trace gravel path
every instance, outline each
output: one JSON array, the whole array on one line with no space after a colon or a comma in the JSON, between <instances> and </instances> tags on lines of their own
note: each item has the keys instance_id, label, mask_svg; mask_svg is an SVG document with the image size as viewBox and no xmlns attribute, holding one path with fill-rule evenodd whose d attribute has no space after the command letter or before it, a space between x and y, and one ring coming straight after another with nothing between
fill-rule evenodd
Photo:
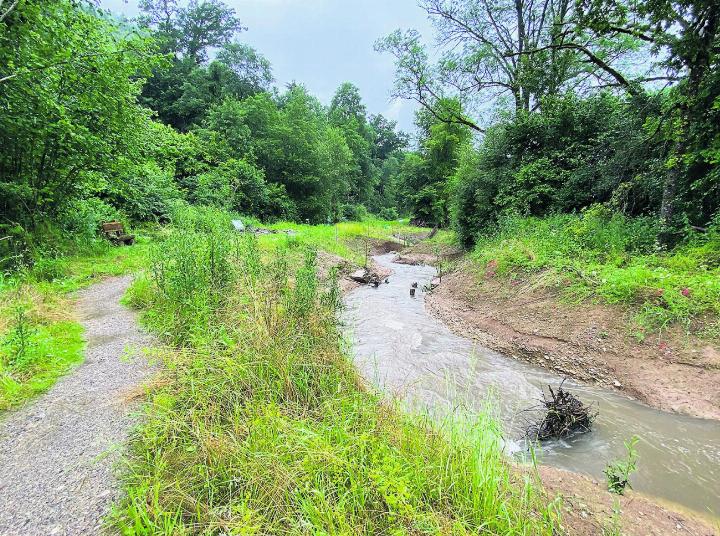
<instances>
[{"instance_id":1,"label":"gravel path","mask_svg":"<svg viewBox=\"0 0 720 536\"><path fill-rule=\"evenodd\" d=\"M134 422L132 404L127 401L152 370L139 350L152 344L151 338L139 330L134 313L119 304L119 300L130 282L130 277L108 279L79 292L78 306L87 342L85 363L59 381L50 391L36 401L0 420L0 535L58 535L97 534L112 502L118 497L118 485L113 475L113 466Z\"/></svg>"}]
</instances>

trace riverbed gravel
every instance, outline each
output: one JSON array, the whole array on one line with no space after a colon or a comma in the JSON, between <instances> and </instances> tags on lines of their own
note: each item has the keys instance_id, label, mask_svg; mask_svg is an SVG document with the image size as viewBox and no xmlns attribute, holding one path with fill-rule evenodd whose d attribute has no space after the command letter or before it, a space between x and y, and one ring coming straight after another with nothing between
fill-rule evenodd
<instances>
[{"instance_id":1,"label":"riverbed gravel","mask_svg":"<svg viewBox=\"0 0 720 536\"><path fill-rule=\"evenodd\" d=\"M153 370L142 350L152 345L152 339L138 327L135 313L118 303L130 281L130 277L117 277L104 280L78 293L77 307L87 343L84 363L57 382L50 391L32 403L0 419L0 535L7 536L99 534L102 530L103 519L120 493L116 473L116 465L131 430L137 421L137 405L131 401Z\"/></svg>"}]
</instances>

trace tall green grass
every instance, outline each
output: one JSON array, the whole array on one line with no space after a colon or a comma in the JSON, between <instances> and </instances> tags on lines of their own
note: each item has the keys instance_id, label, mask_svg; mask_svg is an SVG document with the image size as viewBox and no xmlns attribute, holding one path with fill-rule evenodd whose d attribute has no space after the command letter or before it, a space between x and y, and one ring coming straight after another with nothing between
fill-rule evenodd
<instances>
[{"instance_id":1,"label":"tall green grass","mask_svg":"<svg viewBox=\"0 0 720 536\"><path fill-rule=\"evenodd\" d=\"M401 413L392 404L367 389L348 358L335 316L340 303L336 277L318 281L315 249L304 244L291 247L302 251L300 263L282 241L272 251L262 248L255 237L227 233L222 226L192 224L171 234L151 253L152 269L129 290L128 301L143 308L146 323L170 345L162 354L165 366L149 395L144 422L133 438L125 476L126 497L115 509L110 523L124 534L552 534L556 512L544 504L533 477L512 469L501 453L501 433L496 422L488 416L436 425L426 420Z\"/></svg>"},{"instance_id":2,"label":"tall green grass","mask_svg":"<svg viewBox=\"0 0 720 536\"><path fill-rule=\"evenodd\" d=\"M516 278L542 272L546 283L563 287L568 297L575 300L594 299L603 303L625 305L632 313L640 331L662 330L672 325L679 325L690 332L700 332L717 337L720 333L718 323L720 312L720 226L715 226L704 234L698 234L688 243L669 252L658 249L655 240L657 235L656 220L649 218L627 218L596 206L579 215L560 215L543 218L507 218L501 223L497 232L480 239L472 255L482 272Z\"/></svg>"},{"instance_id":3,"label":"tall green grass","mask_svg":"<svg viewBox=\"0 0 720 536\"><path fill-rule=\"evenodd\" d=\"M389 221L374 219L368 219L361 222L341 222L330 225L309 225L286 222L279 222L269 226L273 229L283 231L291 230L294 234L289 237L283 234L261 236L261 243L273 248L288 241L300 241L304 244L337 255L357 264L365 264L368 253L368 247L373 246L367 242L393 240L401 242L406 237L428 233L427 229L409 225L406 221Z\"/></svg>"}]
</instances>

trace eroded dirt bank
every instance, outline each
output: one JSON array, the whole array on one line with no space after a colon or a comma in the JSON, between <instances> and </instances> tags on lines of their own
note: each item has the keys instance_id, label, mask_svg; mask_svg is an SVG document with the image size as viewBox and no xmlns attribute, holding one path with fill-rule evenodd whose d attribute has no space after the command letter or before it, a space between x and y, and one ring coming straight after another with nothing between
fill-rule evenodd
<instances>
[{"instance_id":1,"label":"eroded dirt bank","mask_svg":"<svg viewBox=\"0 0 720 536\"><path fill-rule=\"evenodd\" d=\"M720 349L715 344L672 331L647 337L642 343L635 340L628 329L629 323L622 309L592 304L570 305L560 302L559 291L537 288L529 281L514 284L474 272L469 262L461 262L453 272L444 276L441 285L428 295L426 302L428 311L446 324L457 334L471 338L488 348L582 381L599 384L622 392L661 410L678 412L702 418L720 419ZM407 253L402 256L408 262L414 259L428 262L425 257Z\"/></svg>"}]
</instances>

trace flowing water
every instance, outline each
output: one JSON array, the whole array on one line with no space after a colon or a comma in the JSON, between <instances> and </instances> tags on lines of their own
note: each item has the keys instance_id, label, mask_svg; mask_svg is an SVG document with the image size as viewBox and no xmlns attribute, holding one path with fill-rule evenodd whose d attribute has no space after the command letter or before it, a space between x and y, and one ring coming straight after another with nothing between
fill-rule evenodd
<instances>
[{"instance_id":1,"label":"flowing water","mask_svg":"<svg viewBox=\"0 0 720 536\"><path fill-rule=\"evenodd\" d=\"M435 276L434 267L391 264L393 254L375 257L377 262L394 270L389 282L377 288L362 287L347 295L344 319L352 334L357 366L367 378L383 389L399 396L411 407L441 414L459 409L470 413L481 410L488 396L493 397L505 426L510 444L520 449L524 419L528 416L521 411L536 404L542 397L541 389L548 385L558 386L563 378L546 370L508 358L456 335L425 311L423 293L419 288L415 298L410 298L409 289L414 281L421 287ZM603 471L608 462L625 456L623 441L634 435L640 436L638 470L630 479L635 489L705 514L720 516L720 423L659 411L608 390L568 381L564 385L585 402L596 404L599 414L592 431L566 440L545 443L538 455L541 462L604 480Z\"/></svg>"}]
</instances>

